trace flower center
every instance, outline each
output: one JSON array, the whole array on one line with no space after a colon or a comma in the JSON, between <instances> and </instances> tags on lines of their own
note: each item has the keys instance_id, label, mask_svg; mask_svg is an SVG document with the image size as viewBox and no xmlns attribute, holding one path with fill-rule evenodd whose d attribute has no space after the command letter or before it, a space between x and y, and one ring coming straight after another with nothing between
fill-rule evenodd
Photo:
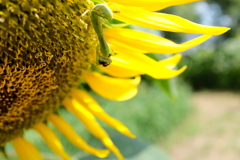
<instances>
[{"instance_id":1,"label":"flower center","mask_svg":"<svg viewBox=\"0 0 240 160\"><path fill-rule=\"evenodd\" d=\"M96 36L94 31L89 24L91 23L89 16L85 16L80 20L81 14L88 9L92 8L93 4L87 0L77 0L62 2L54 0L39 0L33 1L29 0L17 1L6 0L0 4L1 9L0 16L0 47L1 51L0 58L0 146L2 146L7 142L23 133L24 129L28 129L37 123L44 121L46 117L57 109L60 105L64 97L66 97L72 88L76 88L81 80L82 72L90 69L95 55L96 42Z\"/></svg>"}]
</instances>

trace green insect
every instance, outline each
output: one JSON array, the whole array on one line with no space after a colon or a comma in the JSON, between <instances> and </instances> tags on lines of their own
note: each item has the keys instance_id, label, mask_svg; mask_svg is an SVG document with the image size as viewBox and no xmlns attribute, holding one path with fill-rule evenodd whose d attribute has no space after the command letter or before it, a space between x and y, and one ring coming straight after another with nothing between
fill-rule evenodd
<instances>
[{"instance_id":1,"label":"green insect","mask_svg":"<svg viewBox=\"0 0 240 160\"><path fill-rule=\"evenodd\" d=\"M112 54L113 55L114 54L112 50L108 45L105 39L102 28L102 20L101 18L105 19L109 19L109 20L113 19L113 13L111 9L106 6L108 5L102 4L97 4L90 10L85 11L82 16L86 14L86 13L90 11L90 14L93 27L98 37L99 43L97 47L97 63L104 66L105 67L109 65L112 61L110 58ZM100 50L101 52L101 53L99 52Z\"/></svg>"}]
</instances>

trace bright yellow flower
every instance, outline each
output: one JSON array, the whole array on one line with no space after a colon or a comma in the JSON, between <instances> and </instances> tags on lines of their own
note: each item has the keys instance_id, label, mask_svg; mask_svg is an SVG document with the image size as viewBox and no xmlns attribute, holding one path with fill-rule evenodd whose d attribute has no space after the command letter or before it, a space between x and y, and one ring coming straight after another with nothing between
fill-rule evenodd
<instances>
[{"instance_id":1,"label":"bright yellow flower","mask_svg":"<svg viewBox=\"0 0 240 160\"><path fill-rule=\"evenodd\" d=\"M47 121L53 124L72 144L85 151L101 158L107 157L111 150L120 160L124 159L117 147L115 146L106 132L96 120L96 117L130 138L136 138L124 124L108 115L87 92L78 88L80 82L85 82L97 93L105 98L120 101L129 99L136 95L138 86L141 80L140 75L146 74L157 79L168 79L180 74L186 69L186 65L177 70L173 69L181 59L180 53L167 59L156 61L148 57L144 53L158 53L165 54L182 52L207 40L213 35L222 34L230 29L225 27L214 27L197 24L174 15L153 12L170 6L193 2L198 0L110 0L106 2L102 0L92 0L96 2L101 2L109 6L112 10L121 12L114 14L114 18L123 22L149 28L166 31L203 34L203 35L182 44L177 44L165 38L131 29L119 28L104 29L104 35L112 50L118 54L110 57L113 61L108 67L97 66L101 72L97 72L91 69L96 67L96 47L99 42L96 34L91 24L90 12L94 5L91 0L74 0L65 2L54 0L29 0L15 1L5 0L0 3L0 33L1 37L0 42L1 53L0 58L0 148L8 142L12 141L17 154L21 160L42 160L40 153L34 146L23 138L24 131L31 128L40 134L49 147L64 160L71 160L70 156L65 152L64 148L55 133L43 122ZM80 137L68 123L54 112L61 104L83 122L87 129L105 145L108 149L97 149L90 146Z\"/></svg>"}]
</instances>

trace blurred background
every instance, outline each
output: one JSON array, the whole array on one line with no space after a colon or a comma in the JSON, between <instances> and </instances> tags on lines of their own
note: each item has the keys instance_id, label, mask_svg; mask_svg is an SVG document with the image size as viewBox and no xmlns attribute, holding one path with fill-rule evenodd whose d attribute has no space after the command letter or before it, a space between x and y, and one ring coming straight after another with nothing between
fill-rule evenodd
<instances>
[{"instance_id":1,"label":"blurred background","mask_svg":"<svg viewBox=\"0 0 240 160\"><path fill-rule=\"evenodd\" d=\"M129 139L118 133L105 124L101 123L111 136L118 147L128 160L218 160L240 160L240 115L240 96L239 92L240 88L240 30L239 26L240 20L240 16L239 12L240 4L240 0L207 0L184 5L171 7L161 11L167 13L177 15L195 22L207 25L220 26L226 26L232 29L222 36L215 36L206 42L183 53L183 57L179 66L187 65L188 69L179 77L168 80L154 80L147 76L143 76L143 80L139 88L139 93L133 99L123 102L117 102L104 99L92 92L90 93L110 115L118 119L128 126L130 129L138 138L134 140ZM69 113L62 108L58 111L66 120L72 124L77 132L92 145L96 147L103 147L100 142L89 134L80 122ZM37 145L47 160L54 160L58 159L48 148L37 134L33 131L28 131L25 136L31 142ZM63 143L68 153L72 155L75 160L97 160L98 158L91 156L84 152L80 151L71 144L59 133L58 135ZM193 34L174 33L149 30L133 26L135 28L159 35L163 36L178 43L184 42L197 36ZM12 157L11 159L15 159L11 144L8 144L7 150ZM158 56L149 54L152 58L159 59L167 58L170 55ZM111 155L107 159L115 160L115 156Z\"/></svg>"}]
</instances>

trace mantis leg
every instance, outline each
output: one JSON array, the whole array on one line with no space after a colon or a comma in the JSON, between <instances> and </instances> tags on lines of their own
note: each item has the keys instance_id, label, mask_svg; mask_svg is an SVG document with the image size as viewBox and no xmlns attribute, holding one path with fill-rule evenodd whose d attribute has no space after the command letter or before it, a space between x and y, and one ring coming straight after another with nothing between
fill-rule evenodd
<instances>
[{"instance_id":1,"label":"mantis leg","mask_svg":"<svg viewBox=\"0 0 240 160\"><path fill-rule=\"evenodd\" d=\"M121 13L121 12L120 8L114 3L112 2L111 2L113 6L114 4L114 6L117 10L118 11L113 11L113 13Z\"/></svg>"},{"instance_id":2,"label":"mantis leg","mask_svg":"<svg viewBox=\"0 0 240 160\"><path fill-rule=\"evenodd\" d=\"M81 20L83 16L84 17L88 12L90 12L89 8L88 10L84 11L81 16Z\"/></svg>"}]
</instances>

